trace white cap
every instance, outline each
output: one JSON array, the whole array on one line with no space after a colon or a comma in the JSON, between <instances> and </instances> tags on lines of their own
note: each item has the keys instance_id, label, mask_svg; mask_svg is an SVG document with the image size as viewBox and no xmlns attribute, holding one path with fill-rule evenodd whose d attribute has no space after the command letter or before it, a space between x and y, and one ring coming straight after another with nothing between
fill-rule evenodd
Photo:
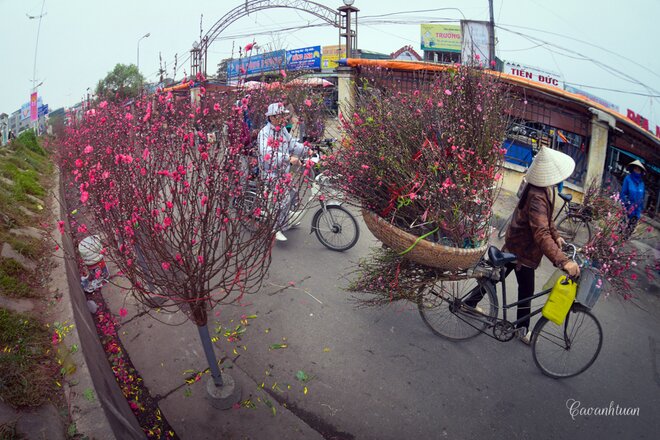
<instances>
[{"instance_id":1,"label":"white cap","mask_svg":"<svg viewBox=\"0 0 660 440\"><path fill-rule=\"evenodd\" d=\"M290 112L284 107L285 106L281 103L273 103L268 106L268 109L265 115L266 116L272 116L282 114L286 114Z\"/></svg>"},{"instance_id":2,"label":"white cap","mask_svg":"<svg viewBox=\"0 0 660 440\"><path fill-rule=\"evenodd\" d=\"M85 237L78 245L78 250L85 265L92 265L97 263L103 259L103 255L101 253L103 247L99 237L96 235Z\"/></svg>"},{"instance_id":3,"label":"white cap","mask_svg":"<svg viewBox=\"0 0 660 440\"><path fill-rule=\"evenodd\" d=\"M542 147L534 159L530 167L526 176L527 182L538 187L547 187L555 185L567 179L573 172L575 168L575 161L568 155L556 150L546 147Z\"/></svg>"}]
</instances>

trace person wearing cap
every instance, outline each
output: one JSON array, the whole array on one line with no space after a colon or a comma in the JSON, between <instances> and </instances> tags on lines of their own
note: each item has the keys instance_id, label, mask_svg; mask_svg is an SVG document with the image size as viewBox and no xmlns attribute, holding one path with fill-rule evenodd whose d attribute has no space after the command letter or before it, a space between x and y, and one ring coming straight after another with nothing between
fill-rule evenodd
<instances>
[{"instance_id":1,"label":"person wearing cap","mask_svg":"<svg viewBox=\"0 0 660 440\"><path fill-rule=\"evenodd\" d=\"M259 164L262 176L268 182L274 182L289 173L290 166L301 164L300 157L309 152L309 148L293 139L285 127L287 116L289 112L282 103L273 103L268 106L266 114L268 121L258 134L259 155ZM279 241L287 241L286 236L282 233L287 229L298 225L287 225L287 220L291 203L296 198L297 192L293 187L280 208L280 214L277 221L275 238Z\"/></svg>"},{"instance_id":2,"label":"person wearing cap","mask_svg":"<svg viewBox=\"0 0 660 440\"><path fill-rule=\"evenodd\" d=\"M517 255L517 261L507 267L507 275L515 269L518 286L518 301L522 301L533 296L535 271L544 255L557 267L563 269L572 277L578 277L580 271L577 263L569 259L561 250L565 242L559 235L553 220L553 214L555 203L555 194L554 187L565 180L573 173L575 162L569 155L543 146L534 159L526 176L527 184L521 195L506 234L503 250ZM531 334L529 330L529 317L518 324L520 339L528 345ZM530 300L517 307L517 319L521 319L530 313Z\"/></svg>"},{"instance_id":3,"label":"person wearing cap","mask_svg":"<svg viewBox=\"0 0 660 440\"><path fill-rule=\"evenodd\" d=\"M635 160L628 165L630 172L624 179L621 192L620 197L626 208L628 216L627 224L624 233L626 237L630 237L634 231L637 224L641 216L645 193L645 189L644 182L642 178L642 173L646 171L644 166L639 160Z\"/></svg>"}]
</instances>

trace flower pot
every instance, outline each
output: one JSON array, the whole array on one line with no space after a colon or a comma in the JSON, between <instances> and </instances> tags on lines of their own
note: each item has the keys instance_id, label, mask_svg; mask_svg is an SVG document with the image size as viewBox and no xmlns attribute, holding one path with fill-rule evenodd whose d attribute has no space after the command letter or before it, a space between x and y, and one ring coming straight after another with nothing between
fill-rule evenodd
<instances>
[{"instance_id":1,"label":"flower pot","mask_svg":"<svg viewBox=\"0 0 660 440\"><path fill-rule=\"evenodd\" d=\"M487 244L477 248L459 248L447 246L421 239L412 249L402 256L422 265L449 271L465 270L475 266L479 261L488 248ZM372 212L363 209L362 213L365 223L374 236L398 253L404 251L414 244L418 237L402 230L391 224Z\"/></svg>"}]
</instances>

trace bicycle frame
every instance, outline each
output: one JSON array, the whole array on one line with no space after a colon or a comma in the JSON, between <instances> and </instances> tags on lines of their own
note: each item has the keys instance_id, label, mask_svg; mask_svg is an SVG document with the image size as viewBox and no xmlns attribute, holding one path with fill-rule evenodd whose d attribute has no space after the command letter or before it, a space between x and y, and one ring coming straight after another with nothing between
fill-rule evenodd
<instances>
[{"instance_id":1,"label":"bicycle frame","mask_svg":"<svg viewBox=\"0 0 660 440\"><path fill-rule=\"evenodd\" d=\"M523 317L512 322L507 320L507 310L515 306L516 307L526 302L530 302L530 310L531 308L531 301L542 296L547 295L552 291L552 288L544 290L534 294L530 297L528 299L522 300L507 304L506 293L506 280L504 276L507 268L500 268L500 278L502 285L502 298L503 306L502 304L503 321L512 323L511 324L515 327L522 322L531 318L532 317L537 315L542 312L542 307L531 312Z\"/></svg>"},{"instance_id":2,"label":"bicycle frame","mask_svg":"<svg viewBox=\"0 0 660 440\"><path fill-rule=\"evenodd\" d=\"M506 288L506 275L507 268L504 266L497 268L492 267L488 262L482 259L482 263L487 263L490 276L484 276L492 285L496 289L498 283L502 282L502 319L496 317L494 321L488 320L484 314L484 318L478 317L477 320L486 324L486 328L490 329L494 327L496 322L506 322L512 324L515 329L518 324L535 316L542 312L543 306L520 318L515 321L509 321L507 317L507 310L513 307L517 307L523 303L529 302L531 310L531 301L542 296L547 295L554 289L550 288L534 294L529 298L511 303L507 303ZM580 264L582 263L577 253L577 247L572 244L567 244L574 249L572 259L576 261ZM497 271L497 277L491 276ZM461 305L465 298L460 298Z\"/></svg>"},{"instance_id":3,"label":"bicycle frame","mask_svg":"<svg viewBox=\"0 0 660 440\"><path fill-rule=\"evenodd\" d=\"M534 310L521 318L514 321L509 321L507 315L507 310L520 305L526 302L531 302L532 300L548 294L552 291L552 288L544 290L534 294L530 297L526 299L510 303L507 303L506 282L505 276L506 272L506 267L497 269L499 281L493 281L493 278L485 277L492 285L494 288L501 280L502 286L502 304L501 308L502 312L502 318L495 318L495 320L488 319L489 317L478 312L471 312L472 319L476 313L476 320L486 325L486 329L491 329L499 322L505 322L511 324L513 328L516 328L518 324L542 312L543 307ZM459 299L460 304L464 304L465 297ZM482 329L481 332L492 337ZM498 313L500 307L498 305ZM496 269L491 267L494 271Z\"/></svg>"}]
</instances>

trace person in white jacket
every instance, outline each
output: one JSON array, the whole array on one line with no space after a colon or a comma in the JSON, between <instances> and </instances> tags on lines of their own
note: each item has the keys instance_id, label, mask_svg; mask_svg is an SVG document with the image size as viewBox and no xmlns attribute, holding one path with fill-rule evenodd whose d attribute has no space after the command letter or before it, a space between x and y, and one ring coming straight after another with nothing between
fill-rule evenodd
<instances>
[{"instance_id":1,"label":"person in white jacket","mask_svg":"<svg viewBox=\"0 0 660 440\"><path fill-rule=\"evenodd\" d=\"M269 184L274 185L285 181L285 176L289 173L291 165L300 165L300 158L309 154L309 148L293 139L285 127L288 112L282 103L273 103L268 106L266 114L268 122L258 134L260 176ZM279 241L287 241L287 237L282 233L291 227L297 227L299 223L292 225L287 225L287 219L291 203L297 196L297 188L291 187L282 202L280 213L277 221L275 238Z\"/></svg>"}]
</instances>

